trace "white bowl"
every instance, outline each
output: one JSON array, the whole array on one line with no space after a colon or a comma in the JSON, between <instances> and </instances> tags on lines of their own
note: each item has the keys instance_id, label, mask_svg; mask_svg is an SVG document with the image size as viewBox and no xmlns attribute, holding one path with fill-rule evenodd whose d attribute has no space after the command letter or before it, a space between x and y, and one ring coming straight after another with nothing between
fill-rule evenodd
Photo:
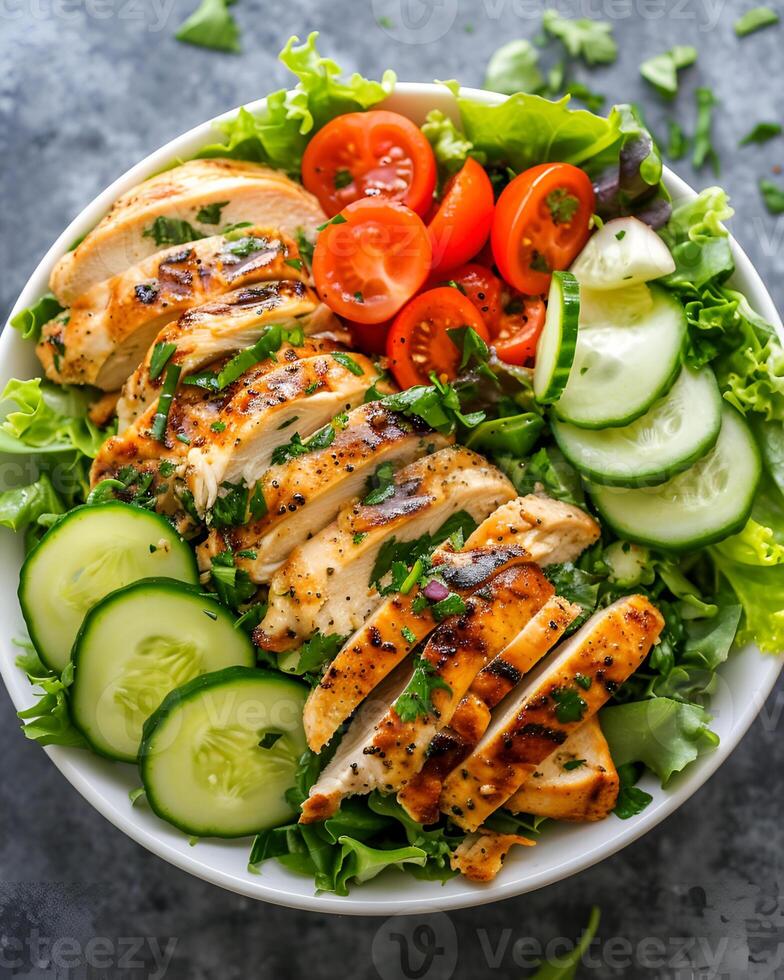
<instances>
[{"instance_id":1,"label":"white bowl","mask_svg":"<svg viewBox=\"0 0 784 980\"><path fill-rule=\"evenodd\" d=\"M259 876L246 870L250 841L228 842L209 841L190 846L185 836L156 818L145 806L131 807L127 793L140 783L134 767L108 762L80 750L52 747L45 749L53 762L85 799L134 840L181 869L240 894L286 906L325 912L383 915L452 909L500 900L548 885L578 872L607 857L644 834L685 802L729 756L760 710L782 667L781 661L749 647L735 654L720 672L719 686L711 705L721 745L695 762L664 791L649 775L640 785L654 796L644 813L625 822L613 817L599 823L549 826L536 847L514 850L494 883L478 886L460 878L441 883L419 881L398 871L389 871L365 885L355 887L348 897L315 894L311 879L291 874L272 860L264 865ZM215 138L214 119L195 128L150 155L107 188L68 226L40 263L20 295L14 312L36 300L46 289L51 268L71 243L95 225L117 196L177 158L188 158ZM25 635L16 595L23 550L21 538L3 530L0 534L0 620L4 625L0 642L0 669L16 709L27 708L35 700L25 676L15 666L12 638ZM435 107L457 118L455 100L445 88L432 84L400 83L385 105L421 123L429 110ZM7 326L0 337L0 384L12 377L31 378L41 373L30 343L22 340L18 332ZM761 315L783 329L772 301L755 269L737 244L732 242L737 269L734 281ZM666 169L666 185L676 199L694 197L694 190ZM492 105L502 99L499 95L466 89L463 93ZM260 109L262 100L247 107L252 111Z\"/></svg>"}]
</instances>

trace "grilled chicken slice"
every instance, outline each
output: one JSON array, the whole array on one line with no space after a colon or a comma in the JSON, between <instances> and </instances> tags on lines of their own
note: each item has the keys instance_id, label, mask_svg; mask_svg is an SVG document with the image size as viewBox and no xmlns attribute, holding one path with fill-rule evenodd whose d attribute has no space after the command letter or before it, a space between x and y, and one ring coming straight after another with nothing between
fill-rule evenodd
<instances>
[{"instance_id":1,"label":"grilled chicken slice","mask_svg":"<svg viewBox=\"0 0 784 980\"><path fill-rule=\"evenodd\" d=\"M283 345L277 352L275 361L268 358L255 365L222 391L214 393L192 385L182 385L172 401L163 440L154 439L151 431L158 403L154 403L123 435L108 439L95 458L91 473L92 484L108 477L116 477L123 468L132 466L141 472L154 474L155 490L165 485L166 493L156 498L156 509L169 514L180 506L170 495L177 489L199 492L200 516L214 503L222 477L215 484L215 496L210 499L199 475L210 470L197 454L198 467L189 466L189 458L197 453L212 454L216 441L227 447L219 460L225 468L231 464L231 448L239 449L254 440L246 435L256 422L270 431L261 432L259 466L264 469L269 460L270 446L285 440L286 430L278 431L278 426L298 413L316 427L328 420L336 408L361 398L365 388L357 390L356 376L336 362L326 353L335 348L333 342L309 336L300 346ZM249 407L247 416L236 409L236 404L248 408L248 399L255 400L255 414ZM306 436L312 430L308 424L297 422ZM218 361L210 367L219 370L225 362ZM307 402L306 409L295 408ZM309 403L317 398L316 407Z\"/></svg>"},{"instance_id":2,"label":"grilled chicken slice","mask_svg":"<svg viewBox=\"0 0 784 980\"><path fill-rule=\"evenodd\" d=\"M617 689L640 665L658 638L664 624L662 614L643 596L635 595L621 599L596 614L533 673L521 691L514 691L500 705L487 732L471 754L445 780L440 801L441 810L454 822L468 831L476 831L488 816L515 794L531 773L584 722L594 715Z\"/></svg>"},{"instance_id":3,"label":"grilled chicken slice","mask_svg":"<svg viewBox=\"0 0 784 980\"><path fill-rule=\"evenodd\" d=\"M279 325L285 328L301 327L305 334L319 334L337 327L337 322L330 310L318 301L311 289L300 282L287 280L273 280L229 292L206 304L188 309L175 321L164 327L155 337L142 362L125 382L118 405L118 428L121 433L157 399L164 379L164 372L151 376L152 364L156 350L174 345L166 365L179 365L183 379L227 353L240 351L255 344L270 325Z\"/></svg>"},{"instance_id":4,"label":"grilled chicken slice","mask_svg":"<svg viewBox=\"0 0 784 980\"><path fill-rule=\"evenodd\" d=\"M439 728L449 724L453 713L479 671L507 646L509 642L548 602L554 590L537 566L527 563L503 570L466 602L464 612L441 623L428 640L416 669L422 677L430 677L430 710L412 717L398 703L393 703L373 727L364 729L364 737L350 740L348 749L342 742L333 758L321 774L302 808L301 823L319 820L335 812L344 796L367 793L376 788L386 793L398 790L422 767L428 747ZM541 641L540 657L547 652L552 642L545 622L536 635ZM353 721L350 731L359 723Z\"/></svg>"},{"instance_id":5,"label":"grilled chicken slice","mask_svg":"<svg viewBox=\"0 0 784 980\"><path fill-rule=\"evenodd\" d=\"M331 663L321 683L311 693L305 706L305 728L310 748L318 752L333 736L337 728L387 674L409 653L413 645L400 642L400 632L404 627L416 635L418 642L425 638L436 624L428 612L414 614L410 606L417 594L415 590L405 596L396 595L387 598L370 619L344 646ZM486 518L469 539L471 549L512 547L529 560L545 565L558 561L573 560L599 536L598 526L588 515L571 505L532 495L510 501ZM434 561L444 561L451 549L447 546L435 550ZM569 528L562 540L554 529L565 526ZM572 533L574 526L582 528L581 534Z\"/></svg>"},{"instance_id":6,"label":"grilled chicken slice","mask_svg":"<svg viewBox=\"0 0 784 980\"><path fill-rule=\"evenodd\" d=\"M598 716L594 716L569 736L562 746L545 759L506 804L506 808L514 812L526 813L559 820L579 822L598 821L606 818L616 805L619 787L619 777L600 726Z\"/></svg>"},{"instance_id":7,"label":"grilled chicken slice","mask_svg":"<svg viewBox=\"0 0 784 980\"><path fill-rule=\"evenodd\" d=\"M484 547L492 542L498 545L514 543L527 549L532 560L541 563L555 564L571 561L597 540L600 534L600 529L596 521L580 508L539 494L531 494L516 498L497 510L466 542L466 547Z\"/></svg>"},{"instance_id":8,"label":"grilled chicken slice","mask_svg":"<svg viewBox=\"0 0 784 980\"><path fill-rule=\"evenodd\" d=\"M162 251L81 293L69 310L44 326L36 351L49 379L62 383L90 384L107 391L119 388L140 363L161 328L184 311L230 290L261 281L284 280L280 285L283 317L313 312L319 301L303 283L303 273L286 264L287 259L299 256L295 242L277 231L256 226L248 229L248 235L234 242L221 234Z\"/></svg>"},{"instance_id":9,"label":"grilled chicken slice","mask_svg":"<svg viewBox=\"0 0 784 980\"><path fill-rule=\"evenodd\" d=\"M222 228L243 222L264 226L273 226L292 236L301 228L310 239L325 217L316 199L284 174L249 162L217 158L190 161L147 180L118 198L108 213L77 247L59 260L50 277L50 288L62 305L70 305L95 285L120 274L155 253L166 241L157 219L185 222L195 231L194 238L212 236ZM189 228L179 225L179 241L190 239Z\"/></svg>"},{"instance_id":10,"label":"grilled chicken slice","mask_svg":"<svg viewBox=\"0 0 784 980\"><path fill-rule=\"evenodd\" d=\"M491 722L491 711L534 665L549 652L580 613L580 608L555 595L522 628L500 652L476 674L467 693L453 709L435 734L427 749L427 757L422 767L400 790L397 799L412 818L422 823L435 823L439 818L439 800L444 779L468 755L484 734Z\"/></svg>"},{"instance_id":11,"label":"grilled chicken slice","mask_svg":"<svg viewBox=\"0 0 784 980\"><path fill-rule=\"evenodd\" d=\"M347 635L356 630L382 601L373 569L382 547L392 541L412 541L426 534L433 536L448 518L462 510L478 521L515 494L513 487L504 475L478 455L463 447L451 446L411 463L394 475L394 493L380 504L365 504L358 500L350 501L331 524L293 552L271 580L268 611L254 638L260 647L277 651L289 650L317 630L327 634Z\"/></svg>"},{"instance_id":12,"label":"grilled chicken slice","mask_svg":"<svg viewBox=\"0 0 784 980\"><path fill-rule=\"evenodd\" d=\"M267 512L260 519L223 531L213 530L197 550L201 567L209 569L211 557L229 548L238 556L234 561L257 583L266 583L292 552L332 521L346 501L361 493L368 479L379 465L387 462L399 467L447 445L449 440L420 423L391 411L378 402L371 402L349 411L345 427L336 433L334 441L327 447L270 467L262 476L255 492L263 495Z\"/></svg>"},{"instance_id":13,"label":"grilled chicken slice","mask_svg":"<svg viewBox=\"0 0 784 980\"><path fill-rule=\"evenodd\" d=\"M471 881L486 882L493 880L500 871L507 855L514 845L535 846L535 841L520 835L499 833L489 830L484 830L477 833L468 834L451 855L450 862L452 869L459 872Z\"/></svg>"},{"instance_id":14,"label":"grilled chicken slice","mask_svg":"<svg viewBox=\"0 0 784 980\"><path fill-rule=\"evenodd\" d=\"M330 437L345 423L345 413L362 402L367 390L378 377L378 371L370 359L360 354L352 354L350 368L329 354L302 358L256 378L252 372L245 373L230 394L214 399L215 419L227 427L217 434L211 426L205 438L192 445L187 457L189 474L188 480L197 511L202 514L212 507L224 483L243 484L252 488L269 466L274 450L298 440L297 446L324 426L331 425Z\"/></svg>"}]
</instances>

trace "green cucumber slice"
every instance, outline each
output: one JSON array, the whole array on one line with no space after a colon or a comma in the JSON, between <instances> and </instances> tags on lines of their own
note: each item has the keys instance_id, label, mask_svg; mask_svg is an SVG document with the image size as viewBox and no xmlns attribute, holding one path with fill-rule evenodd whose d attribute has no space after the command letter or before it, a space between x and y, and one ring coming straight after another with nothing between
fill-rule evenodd
<instances>
[{"instance_id":1,"label":"green cucumber slice","mask_svg":"<svg viewBox=\"0 0 784 980\"><path fill-rule=\"evenodd\" d=\"M582 286L595 290L612 290L650 281L672 273L675 268L675 263L666 244L656 232L637 218L631 217L621 217L609 221L591 237L573 264L571 270Z\"/></svg>"},{"instance_id":2,"label":"green cucumber slice","mask_svg":"<svg viewBox=\"0 0 784 980\"><path fill-rule=\"evenodd\" d=\"M557 271L553 274L550 288L545 323L537 344L533 383L534 393L538 402L548 404L557 401L566 386L573 363L577 341L580 304L579 286L575 277L567 271Z\"/></svg>"},{"instance_id":3,"label":"green cucumber slice","mask_svg":"<svg viewBox=\"0 0 784 980\"><path fill-rule=\"evenodd\" d=\"M205 673L235 665L253 667L256 654L248 635L234 626L234 618L226 607L192 587L170 579L145 579L109 594L88 612L73 648L74 679L69 691L72 719L96 753L118 760L135 762L145 720L156 710L170 691Z\"/></svg>"},{"instance_id":4,"label":"green cucumber slice","mask_svg":"<svg viewBox=\"0 0 784 980\"><path fill-rule=\"evenodd\" d=\"M686 320L683 308L674 296L659 286L644 287L638 285L630 288L629 292L616 290L609 293L604 317L595 300L603 294L593 294L590 319L581 318L574 361L567 385L555 407L556 414L562 420L583 428L594 429L627 425L645 413L653 403L667 392L680 371L681 356L686 336ZM651 305L640 303L640 290L650 291ZM624 295L629 297L628 310L623 305Z\"/></svg>"},{"instance_id":5,"label":"green cucumber slice","mask_svg":"<svg viewBox=\"0 0 784 980\"><path fill-rule=\"evenodd\" d=\"M739 413L725 404L722 411L722 427L716 446L691 468L656 488L624 489L592 485L589 490L603 519L621 536L640 543L675 551L697 548L715 542L740 530L747 521L760 475L760 457L754 438Z\"/></svg>"},{"instance_id":6,"label":"green cucumber slice","mask_svg":"<svg viewBox=\"0 0 784 980\"><path fill-rule=\"evenodd\" d=\"M145 725L139 755L140 772L148 803L157 815L190 836L230 838L247 836L291 820L296 808L285 799L286 790L293 786L299 760L306 747L302 717L307 687L276 672L242 667L231 667L199 677L170 693Z\"/></svg>"},{"instance_id":7,"label":"green cucumber slice","mask_svg":"<svg viewBox=\"0 0 784 980\"><path fill-rule=\"evenodd\" d=\"M161 515L119 502L77 507L55 524L27 557L20 571L19 602L32 641L45 666L60 673L68 663L72 646L85 615L96 603L110 592L145 577L167 577L193 584L198 583L198 570L193 552Z\"/></svg>"},{"instance_id":8,"label":"green cucumber slice","mask_svg":"<svg viewBox=\"0 0 784 980\"><path fill-rule=\"evenodd\" d=\"M706 367L699 371L684 367L670 391L638 419L626 426L595 430L585 429L554 419L551 427L559 447L569 462L595 483L628 487L653 486L664 482L691 466L715 445L720 432L722 416L722 399L712 371Z\"/></svg>"}]
</instances>

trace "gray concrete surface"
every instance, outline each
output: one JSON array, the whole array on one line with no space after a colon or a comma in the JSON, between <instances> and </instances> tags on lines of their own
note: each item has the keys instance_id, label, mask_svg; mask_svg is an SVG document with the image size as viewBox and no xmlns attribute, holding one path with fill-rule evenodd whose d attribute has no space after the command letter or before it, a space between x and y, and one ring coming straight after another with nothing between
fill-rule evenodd
<instances>
[{"instance_id":1,"label":"gray concrete surface","mask_svg":"<svg viewBox=\"0 0 784 980\"><path fill-rule=\"evenodd\" d=\"M410 962L383 953L396 930L411 936L414 923L323 917L252 903L192 878L143 851L91 810L34 746L19 736L9 699L0 693L0 977L168 977L176 980L267 978L517 978L526 975L526 936L540 942L577 935L592 903L603 907L600 952L584 975L600 977L784 977L784 915L782 911L782 693L780 688L741 745L717 775L681 810L648 836L594 869L538 893L430 921L433 938L446 951L423 961L415 942L408 943ZM0 0L0 214L2 265L0 312L5 315L38 259L62 228L104 186L149 151L201 120L281 85L286 75L274 58L288 35L320 29L322 49L349 69L374 74L391 65L403 80L459 77L466 84L480 85L488 56L504 40L538 33L539 5L531 0L432 1L418 33L405 25L422 12L417 0L241 1L233 8L243 31L243 55L229 56L180 45L171 36L190 8L190 0ZM731 23L751 0L571 0L560 9L612 19L620 47L619 61L610 68L576 74L613 101L640 100L656 132L673 112L692 128L694 87L710 84L720 100L714 127L724 182L739 213L732 227L782 305L784 219L767 215L756 191L757 180L783 162L784 141L738 150L737 141L760 119L781 119L783 26L737 41ZM699 64L685 74L676 107L665 106L638 77L638 62L677 43L696 44ZM30 939L23 966L14 969L8 940ZM714 175L679 164L680 172L699 187L714 181ZM54 960L44 939L71 938Z\"/></svg>"}]
</instances>

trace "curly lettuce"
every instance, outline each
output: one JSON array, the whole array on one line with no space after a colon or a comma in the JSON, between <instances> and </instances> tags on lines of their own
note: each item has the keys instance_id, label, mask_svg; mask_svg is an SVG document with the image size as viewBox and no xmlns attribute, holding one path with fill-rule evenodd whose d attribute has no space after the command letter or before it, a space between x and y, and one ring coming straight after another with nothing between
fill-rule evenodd
<instances>
[{"instance_id":1,"label":"curly lettuce","mask_svg":"<svg viewBox=\"0 0 784 980\"><path fill-rule=\"evenodd\" d=\"M299 37L290 38L280 55L280 60L299 80L292 90L280 90L269 95L263 108L255 114L243 108L234 119L219 125L224 140L201 149L198 157L230 157L266 164L299 177L303 151L311 136L327 122L343 113L368 109L388 96L394 88L396 77L393 71L385 72L380 82L369 80L356 73L346 80L342 80L340 67L332 60L321 56L316 48L317 32L312 32L304 43L298 45Z\"/></svg>"}]
</instances>

